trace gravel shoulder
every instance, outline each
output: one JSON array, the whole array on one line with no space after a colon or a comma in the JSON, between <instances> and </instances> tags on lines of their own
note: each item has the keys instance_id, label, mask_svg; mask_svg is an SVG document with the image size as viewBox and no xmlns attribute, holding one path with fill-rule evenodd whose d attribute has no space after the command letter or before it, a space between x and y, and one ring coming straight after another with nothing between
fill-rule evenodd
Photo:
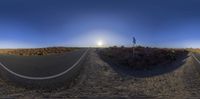
<instances>
[{"instance_id":1,"label":"gravel shoulder","mask_svg":"<svg viewBox=\"0 0 200 99\"><path fill-rule=\"evenodd\" d=\"M83 65L84 67L78 78L74 82L69 89L64 86L55 90L48 90L28 89L20 87L13 86L12 84L0 80L0 97L12 97L25 98L29 97L36 98L75 98L82 97L92 98L96 97L100 98L107 97L113 98L118 97L123 97L128 98L126 97L135 98L142 97L142 98L146 97L159 98L169 98L181 99L185 98L196 97L194 98L200 97L200 77L198 65L200 67L190 56L185 60L185 64L184 64L175 70L164 74L151 77L145 77L141 78L132 76L130 77L125 77L120 75L107 63L100 58L93 48L89 53L88 57Z\"/></svg>"}]
</instances>

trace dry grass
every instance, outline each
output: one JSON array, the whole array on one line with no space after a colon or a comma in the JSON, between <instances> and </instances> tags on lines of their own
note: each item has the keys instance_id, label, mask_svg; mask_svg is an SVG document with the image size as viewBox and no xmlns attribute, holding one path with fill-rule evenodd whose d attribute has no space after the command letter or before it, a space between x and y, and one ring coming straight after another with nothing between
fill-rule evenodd
<instances>
[{"instance_id":1,"label":"dry grass","mask_svg":"<svg viewBox=\"0 0 200 99\"><path fill-rule=\"evenodd\" d=\"M197 49L193 48L188 48L190 49L186 49L191 52L200 53L200 48L195 48Z\"/></svg>"},{"instance_id":2,"label":"dry grass","mask_svg":"<svg viewBox=\"0 0 200 99\"><path fill-rule=\"evenodd\" d=\"M63 53L72 51L77 49L79 48L74 48L58 47L50 47L46 48L39 48L23 49L0 49L0 54L16 55L27 56L36 56L47 55L59 53Z\"/></svg>"},{"instance_id":3,"label":"dry grass","mask_svg":"<svg viewBox=\"0 0 200 99\"><path fill-rule=\"evenodd\" d=\"M158 48L140 47L136 47L134 51L134 55L133 57L133 52L132 48L122 48L113 47L105 49L104 49L100 51L100 55L106 59L108 59L114 63L119 64L125 66L126 66L139 70L148 70L153 68L156 66L170 63L176 60L178 57L187 53L187 51L183 49L162 49Z\"/></svg>"}]
</instances>

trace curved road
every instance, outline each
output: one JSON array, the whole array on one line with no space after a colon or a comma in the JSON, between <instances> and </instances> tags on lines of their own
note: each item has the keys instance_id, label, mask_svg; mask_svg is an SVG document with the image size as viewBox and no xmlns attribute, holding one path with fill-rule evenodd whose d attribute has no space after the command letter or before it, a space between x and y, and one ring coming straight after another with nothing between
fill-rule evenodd
<instances>
[{"instance_id":1,"label":"curved road","mask_svg":"<svg viewBox=\"0 0 200 99\"><path fill-rule=\"evenodd\" d=\"M0 62L1 76L6 76L8 73L9 77L14 76L11 78L16 78L26 80L42 80L55 79L60 77L61 76L69 75L74 76L72 75L77 74L73 72L77 72L79 68L81 63L82 61L85 57L87 53L88 49L82 49L80 50L69 52L62 54L58 54L43 56L25 56L5 55L0 55Z\"/></svg>"}]
</instances>

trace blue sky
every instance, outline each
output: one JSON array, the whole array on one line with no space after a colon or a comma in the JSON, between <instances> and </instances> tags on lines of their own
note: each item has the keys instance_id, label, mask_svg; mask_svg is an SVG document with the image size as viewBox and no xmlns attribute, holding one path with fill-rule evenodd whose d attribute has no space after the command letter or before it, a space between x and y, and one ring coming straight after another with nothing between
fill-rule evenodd
<instances>
[{"instance_id":1,"label":"blue sky","mask_svg":"<svg viewBox=\"0 0 200 99\"><path fill-rule=\"evenodd\" d=\"M70 0L1 0L0 3L0 48L8 48L31 47L65 46L96 46L97 41L102 41L106 47L107 46L120 45L131 46L132 40L132 36L135 36L139 45L158 47L200 47L200 1L198 0Z\"/></svg>"}]
</instances>

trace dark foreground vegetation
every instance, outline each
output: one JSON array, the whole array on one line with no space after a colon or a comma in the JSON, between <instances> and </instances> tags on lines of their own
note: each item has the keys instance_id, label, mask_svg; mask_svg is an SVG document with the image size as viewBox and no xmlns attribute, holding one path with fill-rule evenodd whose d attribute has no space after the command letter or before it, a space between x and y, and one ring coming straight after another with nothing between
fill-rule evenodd
<instances>
[{"instance_id":1,"label":"dark foreground vegetation","mask_svg":"<svg viewBox=\"0 0 200 99\"><path fill-rule=\"evenodd\" d=\"M0 49L0 54L5 54L14 55L29 56L36 56L47 55L59 53L63 53L72 51L77 49L79 48L75 48L61 47L49 47L47 48L39 48L23 49Z\"/></svg>"},{"instance_id":2,"label":"dark foreground vegetation","mask_svg":"<svg viewBox=\"0 0 200 99\"><path fill-rule=\"evenodd\" d=\"M140 47L135 47L134 52L134 56L133 54L133 50L132 48L116 47L112 47L103 49L99 51L99 53L102 58L107 60L115 64L120 64L118 65L126 66L132 68L136 70L150 70L156 67L157 66L162 66L171 63L175 61L180 57L185 55L189 52L183 49L168 49L154 48L144 47L138 46Z\"/></svg>"}]
</instances>

